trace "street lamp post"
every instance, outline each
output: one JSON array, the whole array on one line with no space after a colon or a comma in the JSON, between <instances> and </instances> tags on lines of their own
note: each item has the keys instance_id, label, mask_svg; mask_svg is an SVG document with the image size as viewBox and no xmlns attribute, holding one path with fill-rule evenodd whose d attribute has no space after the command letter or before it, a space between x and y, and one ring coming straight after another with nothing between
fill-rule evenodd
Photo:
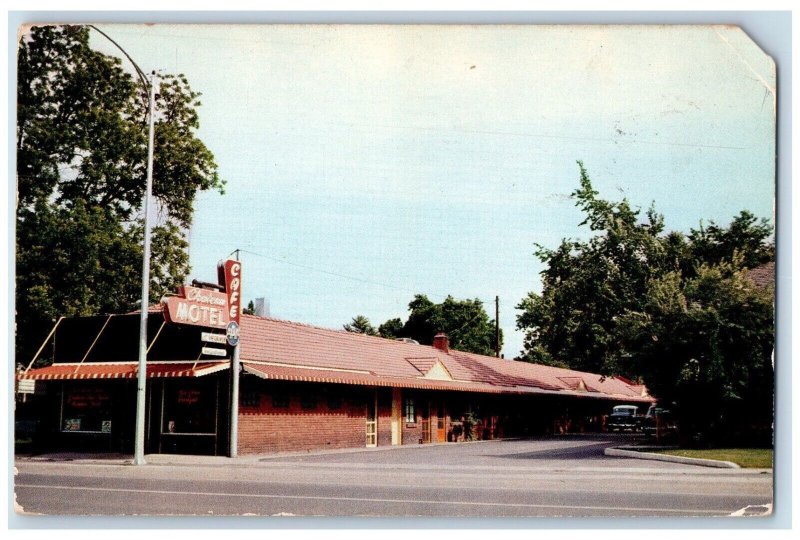
<instances>
[{"instance_id":1,"label":"street lamp post","mask_svg":"<svg viewBox=\"0 0 800 540\"><path fill-rule=\"evenodd\" d=\"M102 35L121 51L134 67L138 76L145 88L149 88L148 120L149 124L147 173L145 193L143 199L144 223L144 235L142 277L142 288L139 345L139 351L137 381L137 402L136 411L134 465L142 465L146 464L144 457L146 382L147 328L149 301L150 247L151 226L149 205L152 193L154 146L154 121L155 99L158 84L156 72L152 72L149 85L146 77L141 69L131 57L115 40L94 25L86 25Z\"/></svg>"},{"instance_id":2,"label":"street lamp post","mask_svg":"<svg viewBox=\"0 0 800 540\"><path fill-rule=\"evenodd\" d=\"M146 380L147 374L146 362L147 350L147 331L149 300L150 248L151 225L150 220L150 202L152 191L153 159L154 153L154 110L156 89L158 82L154 71L150 79L149 120L148 155L146 187L143 201L144 221L144 238L142 276L142 293L141 298L138 369L137 378L137 393L135 443L133 465L146 465L144 455L145 421Z\"/></svg>"}]
</instances>

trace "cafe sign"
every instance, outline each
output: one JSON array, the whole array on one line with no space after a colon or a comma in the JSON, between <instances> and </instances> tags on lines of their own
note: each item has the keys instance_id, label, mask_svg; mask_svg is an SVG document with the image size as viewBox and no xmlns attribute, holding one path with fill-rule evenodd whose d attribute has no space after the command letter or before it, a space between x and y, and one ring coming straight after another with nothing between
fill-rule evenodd
<instances>
[{"instance_id":1,"label":"cafe sign","mask_svg":"<svg viewBox=\"0 0 800 540\"><path fill-rule=\"evenodd\" d=\"M235 347L239 342L240 329L239 326L240 319L242 298L241 289L241 262L237 260L229 259L218 263L218 280L220 285L225 289L227 297L229 322L226 328L226 336L228 345Z\"/></svg>"},{"instance_id":2,"label":"cafe sign","mask_svg":"<svg viewBox=\"0 0 800 540\"><path fill-rule=\"evenodd\" d=\"M240 322L241 302L241 262L237 260L229 259L218 263L218 279L220 286L224 287L227 297L227 301L229 321L239 324Z\"/></svg>"},{"instance_id":3,"label":"cafe sign","mask_svg":"<svg viewBox=\"0 0 800 540\"><path fill-rule=\"evenodd\" d=\"M162 300L166 317L169 322L177 324L184 324L211 328L226 329L230 321L227 297L227 293L190 286L181 286L179 290L179 295L174 297L168 297Z\"/></svg>"}]
</instances>

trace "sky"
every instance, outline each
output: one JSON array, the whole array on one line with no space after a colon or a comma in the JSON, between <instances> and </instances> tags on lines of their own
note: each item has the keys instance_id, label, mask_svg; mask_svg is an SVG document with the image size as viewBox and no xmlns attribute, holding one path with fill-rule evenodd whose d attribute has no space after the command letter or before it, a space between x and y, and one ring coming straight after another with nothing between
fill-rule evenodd
<instances>
[{"instance_id":1,"label":"sky","mask_svg":"<svg viewBox=\"0 0 800 540\"><path fill-rule=\"evenodd\" d=\"M244 299L265 297L275 317L337 329L361 313L377 325L392 317L406 318L408 302L419 292L438 302L449 296L481 299L493 319L495 296L499 296L504 355L511 359L521 351L523 336L516 328L516 306L529 291L539 292L541 264L533 254L536 244L555 248L563 237L587 239L589 232L569 195L578 185L578 160L583 161L601 198L626 199L645 210L653 202L670 230L687 231L711 220L725 225L744 208L773 221L775 179L775 74L772 62L739 28L716 26L440 26L100 25L146 72L183 73L201 97L199 137L214 154L226 193L208 192L198 195L190 239L191 278L215 281L216 262L241 249ZM121 54L96 32L91 46L110 54Z\"/></svg>"}]
</instances>

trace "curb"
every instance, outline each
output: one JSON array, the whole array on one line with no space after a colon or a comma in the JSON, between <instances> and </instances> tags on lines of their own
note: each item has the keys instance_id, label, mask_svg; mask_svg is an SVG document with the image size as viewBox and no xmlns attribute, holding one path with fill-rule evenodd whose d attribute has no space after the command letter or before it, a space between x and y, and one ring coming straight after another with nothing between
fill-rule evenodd
<instances>
[{"instance_id":1,"label":"curb","mask_svg":"<svg viewBox=\"0 0 800 540\"><path fill-rule=\"evenodd\" d=\"M698 458L693 458L648 452L637 451L623 447L612 447L604 449L604 454L608 456L625 457L640 459L670 462L716 468L739 469L739 465L733 462Z\"/></svg>"}]
</instances>

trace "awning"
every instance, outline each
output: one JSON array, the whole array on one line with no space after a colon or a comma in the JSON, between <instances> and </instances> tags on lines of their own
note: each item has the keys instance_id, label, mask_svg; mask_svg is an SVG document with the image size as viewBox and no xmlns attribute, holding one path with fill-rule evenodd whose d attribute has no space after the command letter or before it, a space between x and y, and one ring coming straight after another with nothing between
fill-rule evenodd
<instances>
[{"instance_id":1,"label":"awning","mask_svg":"<svg viewBox=\"0 0 800 540\"><path fill-rule=\"evenodd\" d=\"M105 379L133 379L138 377L138 363L57 363L43 368L35 369L17 375L17 379L50 380ZM203 361L199 362L163 362L147 364L147 378L197 377L212 374L229 368L230 361L218 361L212 362Z\"/></svg>"}]
</instances>

